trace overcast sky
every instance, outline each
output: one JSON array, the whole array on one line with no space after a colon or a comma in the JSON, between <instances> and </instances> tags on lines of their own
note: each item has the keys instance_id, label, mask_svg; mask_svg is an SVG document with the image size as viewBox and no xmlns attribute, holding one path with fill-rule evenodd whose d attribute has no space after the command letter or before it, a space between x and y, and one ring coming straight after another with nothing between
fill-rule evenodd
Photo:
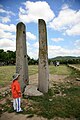
<instances>
[{"instance_id":1,"label":"overcast sky","mask_svg":"<svg viewBox=\"0 0 80 120\"><path fill-rule=\"evenodd\" d=\"M0 49L16 51L16 26L18 22L23 22L26 26L26 33L27 37L26 38L26 42L28 54L31 58L37 59L38 57L38 52L39 40L38 35L39 37L38 30L38 19L44 19L46 23L47 29L48 50L48 57L51 58L58 56L80 56L80 0L38 0L0 0Z\"/></svg>"}]
</instances>

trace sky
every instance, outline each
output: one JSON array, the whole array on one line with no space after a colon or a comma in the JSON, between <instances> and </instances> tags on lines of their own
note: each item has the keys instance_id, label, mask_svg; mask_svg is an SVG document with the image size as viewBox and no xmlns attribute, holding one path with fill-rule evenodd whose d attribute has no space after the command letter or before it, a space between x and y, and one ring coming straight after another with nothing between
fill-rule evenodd
<instances>
[{"instance_id":1,"label":"sky","mask_svg":"<svg viewBox=\"0 0 80 120\"><path fill-rule=\"evenodd\" d=\"M80 0L0 0L0 49L2 49L5 51L9 50L14 51L16 50L16 26L19 22L23 22L26 26L26 39L27 53L30 57L31 58L38 59L39 45L39 40L38 23L38 19L42 19L45 20L46 24L47 32L48 52L48 58L53 58L59 56L80 56Z\"/></svg>"}]
</instances>

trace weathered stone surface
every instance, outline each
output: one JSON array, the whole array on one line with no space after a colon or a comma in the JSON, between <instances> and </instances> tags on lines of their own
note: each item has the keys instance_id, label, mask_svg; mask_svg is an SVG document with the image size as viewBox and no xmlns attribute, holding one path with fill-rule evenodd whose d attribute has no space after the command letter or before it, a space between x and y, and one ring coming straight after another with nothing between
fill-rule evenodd
<instances>
[{"instance_id":1,"label":"weathered stone surface","mask_svg":"<svg viewBox=\"0 0 80 120\"><path fill-rule=\"evenodd\" d=\"M47 39L47 35L46 24L44 20L40 19L38 20L39 30L39 64L38 71L39 69L38 78L38 86L39 92L40 90L43 94L44 93L48 92L48 89L49 85L48 87L49 83L49 77L48 62L48 54Z\"/></svg>"},{"instance_id":2,"label":"weathered stone surface","mask_svg":"<svg viewBox=\"0 0 80 120\"><path fill-rule=\"evenodd\" d=\"M24 88L29 80L28 79L28 68L27 55L26 40L26 29L25 25L21 22L19 24L18 22L16 29L17 29L16 32L16 72L20 74L20 80L19 81L21 85L21 89L23 93L24 89Z\"/></svg>"},{"instance_id":3,"label":"weathered stone surface","mask_svg":"<svg viewBox=\"0 0 80 120\"><path fill-rule=\"evenodd\" d=\"M25 97L26 95L29 96L39 96L43 95L43 93L37 90L37 85L28 85L25 90L24 93Z\"/></svg>"}]
</instances>

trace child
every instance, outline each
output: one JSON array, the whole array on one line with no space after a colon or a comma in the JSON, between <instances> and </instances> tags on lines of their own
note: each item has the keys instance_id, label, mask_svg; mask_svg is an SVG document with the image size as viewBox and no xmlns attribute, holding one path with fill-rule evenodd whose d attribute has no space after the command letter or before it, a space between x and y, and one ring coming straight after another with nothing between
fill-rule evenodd
<instances>
[{"instance_id":1,"label":"child","mask_svg":"<svg viewBox=\"0 0 80 120\"><path fill-rule=\"evenodd\" d=\"M13 107L16 112L21 112L22 110L20 106L21 106L21 94L20 83L18 81L20 75L17 73L13 75L13 81L11 85L11 89L13 100Z\"/></svg>"}]
</instances>

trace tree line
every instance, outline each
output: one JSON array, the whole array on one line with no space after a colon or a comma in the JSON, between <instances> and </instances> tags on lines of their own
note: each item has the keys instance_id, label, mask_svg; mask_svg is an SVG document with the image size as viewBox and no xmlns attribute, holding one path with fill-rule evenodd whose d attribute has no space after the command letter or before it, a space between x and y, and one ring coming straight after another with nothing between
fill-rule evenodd
<instances>
[{"instance_id":1,"label":"tree line","mask_svg":"<svg viewBox=\"0 0 80 120\"><path fill-rule=\"evenodd\" d=\"M0 65L15 65L16 63L16 51L12 51L8 50L6 52L2 49L0 49ZM61 64L80 64L80 57L67 56L61 57L63 56L59 56L57 57L48 59L48 63L51 64L52 63L53 64L57 61ZM28 63L28 65L37 65L38 63L38 59L36 60L32 58L29 58L31 57L27 55Z\"/></svg>"},{"instance_id":2,"label":"tree line","mask_svg":"<svg viewBox=\"0 0 80 120\"><path fill-rule=\"evenodd\" d=\"M60 56L53 58L49 59L49 65L52 61L53 63L53 64L57 61L61 64L80 64L80 57L78 56L79 57L71 56Z\"/></svg>"},{"instance_id":3,"label":"tree line","mask_svg":"<svg viewBox=\"0 0 80 120\"><path fill-rule=\"evenodd\" d=\"M2 49L0 49L0 65L15 65L16 63L16 51L12 51L8 50L6 52ZM34 60L33 58L31 59L27 54L28 63L29 65L33 65L38 64L38 60Z\"/></svg>"}]
</instances>

